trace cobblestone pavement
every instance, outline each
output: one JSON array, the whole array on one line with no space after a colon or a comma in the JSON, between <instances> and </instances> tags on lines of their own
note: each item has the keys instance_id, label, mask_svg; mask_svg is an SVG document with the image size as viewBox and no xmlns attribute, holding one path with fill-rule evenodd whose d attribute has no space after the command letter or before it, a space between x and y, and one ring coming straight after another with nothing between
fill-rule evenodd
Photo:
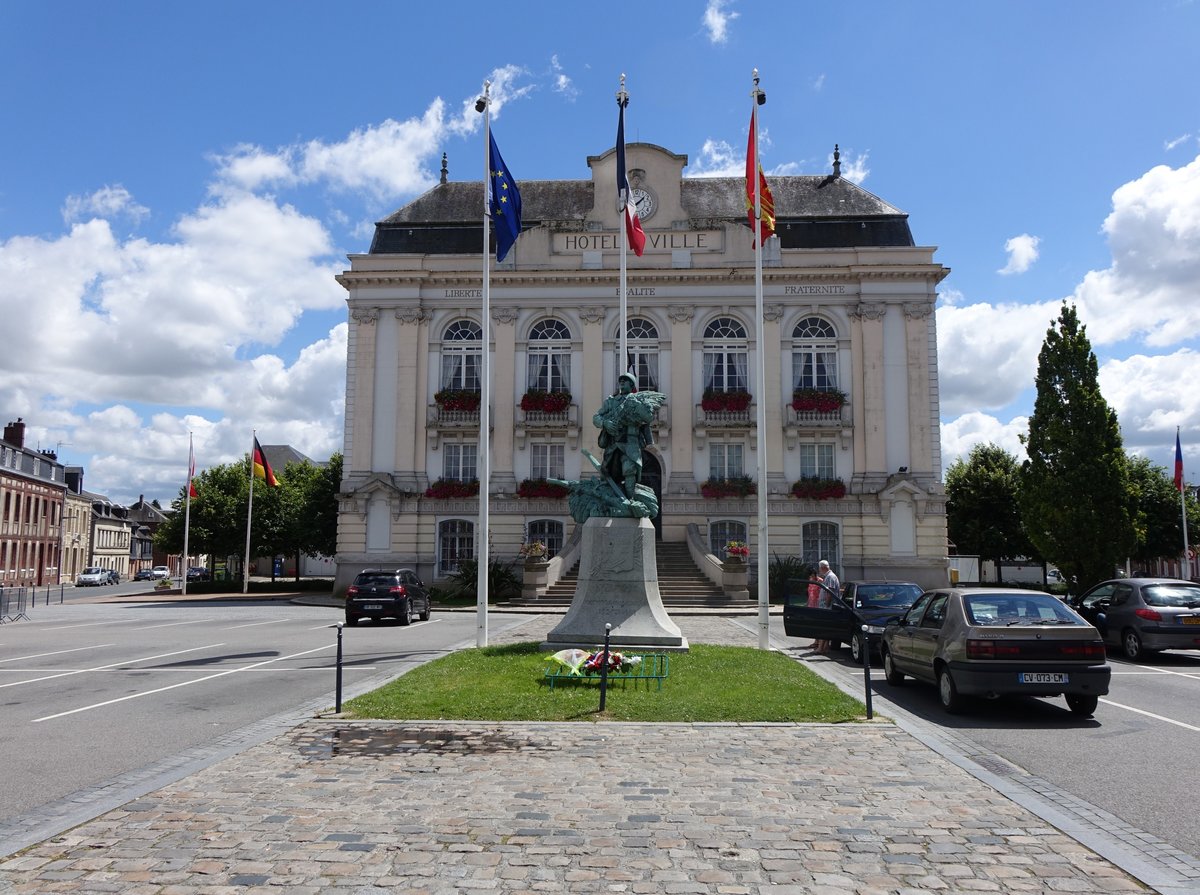
<instances>
[{"instance_id":1,"label":"cobblestone pavement","mask_svg":"<svg viewBox=\"0 0 1200 895\"><path fill-rule=\"evenodd\" d=\"M372 895L376 893L571 892L881 895L926 892L1114 893L1147 891L1142 883L890 722L836 725L405 722L353 722L328 718L311 720L0 862L0 892L177 895L265 893ZM683 617L677 620L690 641L755 645L756 618ZM536 616L492 639L494 643L537 638L547 624Z\"/></svg>"}]
</instances>

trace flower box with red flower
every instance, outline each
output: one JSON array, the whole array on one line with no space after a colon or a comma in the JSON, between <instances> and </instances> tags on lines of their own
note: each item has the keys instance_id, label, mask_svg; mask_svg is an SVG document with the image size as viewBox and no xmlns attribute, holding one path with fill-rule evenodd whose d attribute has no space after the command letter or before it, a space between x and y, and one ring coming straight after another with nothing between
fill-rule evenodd
<instances>
[{"instance_id":1,"label":"flower box with red flower","mask_svg":"<svg viewBox=\"0 0 1200 895\"><path fill-rule=\"evenodd\" d=\"M725 546L725 552L727 559L734 561L745 563L748 559L750 552L749 546L744 541L730 541Z\"/></svg>"},{"instance_id":2,"label":"flower box with red flower","mask_svg":"<svg viewBox=\"0 0 1200 895\"><path fill-rule=\"evenodd\" d=\"M845 483L838 479L825 479L814 477L810 478L804 478L794 483L791 490L792 496L801 499L819 500L834 499L839 499L845 496L846 490Z\"/></svg>"},{"instance_id":3,"label":"flower box with red flower","mask_svg":"<svg viewBox=\"0 0 1200 895\"><path fill-rule=\"evenodd\" d=\"M846 399L845 394L835 389L798 388L794 390L791 408L797 412L809 412L830 413L840 410L845 403Z\"/></svg>"},{"instance_id":4,"label":"flower box with red flower","mask_svg":"<svg viewBox=\"0 0 1200 895\"><path fill-rule=\"evenodd\" d=\"M424 497L432 499L444 499L470 498L478 495L480 485L478 479L466 481L457 480L439 479L426 490Z\"/></svg>"},{"instance_id":5,"label":"flower box with red flower","mask_svg":"<svg viewBox=\"0 0 1200 895\"><path fill-rule=\"evenodd\" d=\"M749 392L743 390L723 391L709 388L704 391L700 405L706 413L717 412L744 412L749 408L751 401L751 396Z\"/></svg>"},{"instance_id":6,"label":"flower box with red flower","mask_svg":"<svg viewBox=\"0 0 1200 895\"><path fill-rule=\"evenodd\" d=\"M572 398L571 392L561 391L548 391L537 389L530 389L522 398L520 404L521 410L527 412L541 412L551 414L563 414L570 406Z\"/></svg>"},{"instance_id":7,"label":"flower box with red flower","mask_svg":"<svg viewBox=\"0 0 1200 895\"><path fill-rule=\"evenodd\" d=\"M434 400L443 411L471 412L479 410L481 403L481 395L479 391L460 389L443 389L434 394Z\"/></svg>"},{"instance_id":8,"label":"flower box with red flower","mask_svg":"<svg viewBox=\"0 0 1200 895\"><path fill-rule=\"evenodd\" d=\"M570 490L565 486L542 479L526 479L519 484L516 494L518 498L533 499L559 499L567 497Z\"/></svg>"},{"instance_id":9,"label":"flower box with red flower","mask_svg":"<svg viewBox=\"0 0 1200 895\"><path fill-rule=\"evenodd\" d=\"M729 479L710 479L700 485L701 495L708 499L733 498L742 498L756 494L756 484L747 476Z\"/></svg>"}]
</instances>

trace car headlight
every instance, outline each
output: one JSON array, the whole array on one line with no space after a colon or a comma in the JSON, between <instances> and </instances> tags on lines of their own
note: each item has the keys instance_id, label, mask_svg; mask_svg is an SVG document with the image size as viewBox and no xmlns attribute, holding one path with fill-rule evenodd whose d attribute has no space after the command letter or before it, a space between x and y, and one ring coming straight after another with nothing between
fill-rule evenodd
<instances>
[{"instance_id":1,"label":"car headlight","mask_svg":"<svg viewBox=\"0 0 1200 895\"><path fill-rule=\"evenodd\" d=\"M873 625L867 625L867 633L874 635L882 635L885 630L885 626Z\"/></svg>"}]
</instances>

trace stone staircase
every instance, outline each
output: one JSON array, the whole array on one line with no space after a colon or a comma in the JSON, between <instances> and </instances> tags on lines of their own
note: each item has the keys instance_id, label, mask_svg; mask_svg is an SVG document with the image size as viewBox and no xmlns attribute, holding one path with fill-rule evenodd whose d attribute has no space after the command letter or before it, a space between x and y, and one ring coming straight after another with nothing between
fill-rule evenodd
<instances>
[{"instance_id":1,"label":"stone staircase","mask_svg":"<svg viewBox=\"0 0 1200 895\"><path fill-rule=\"evenodd\" d=\"M686 542L668 543L656 542L656 558L660 591L664 606L669 610L673 608L727 608L735 604L741 608L750 604L745 600L732 601L699 571L692 560ZM574 567L537 599L513 599L509 605L529 607L567 608L571 603L578 584L578 562Z\"/></svg>"}]
</instances>

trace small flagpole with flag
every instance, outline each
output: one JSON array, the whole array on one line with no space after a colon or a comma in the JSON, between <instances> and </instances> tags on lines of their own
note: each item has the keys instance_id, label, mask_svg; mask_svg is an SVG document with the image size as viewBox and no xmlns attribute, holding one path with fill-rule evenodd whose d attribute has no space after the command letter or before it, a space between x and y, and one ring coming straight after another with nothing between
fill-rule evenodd
<instances>
[{"instance_id":1,"label":"small flagpole with flag","mask_svg":"<svg viewBox=\"0 0 1200 895\"><path fill-rule=\"evenodd\" d=\"M619 111L618 129L616 140L616 181L618 193L618 208L622 217L619 277L619 370L636 373L629 361L627 346L627 250L631 245L639 258L644 252L645 236L636 207L632 200L627 171L624 132L624 112L630 98L625 88L626 75L622 73L620 77L620 89L616 95Z\"/></svg>"},{"instance_id":2,"label":"small flagpole with flag","mask_svg":"<svg viewBox=\"0 0 1200 895\"><path fill-rule=\"evenodd\" d=\"M1191 563L1189 553L1189 543L1187 522L1186 489L1184 478L1183 459L1180 438L1180 430L1177 425L1174 471L1174 484L1180 495L1183 541L1182 566L1183 572L1180 577L1191 577Z\"/></svg>"},{"instance_id":3,"label":"small flagpole with flag","mask_svg":"<svg viewBox=\"0 0 1200 895\"><path fill-rule=\"evenodd\" d=\"M243 572L243 583L242 594L248 593L248 584L250 557L251 531L253 506L255 467L256 458L255 453L257 446L256 430L252 430L252 446L250 454L248 490L249 494Z\"/></svg>"},{"instance_id":4,"label":"small flagpole with flag","mask_svg":"<svg viewBox=\"0 0 1200 895\"><path fill-rule=\"evenodd\" d=\"M195 464L193 441L193 435L189 431L189 457L187 486L185 498L185 527L183 543L183 556L181 572L182 579L181 586L181 594L187 596L187 574L190 562L189 557L190 507L192 497L196 495L194 484Z\"/></svg>"},{"instance_id":5,"label":"small flagpole with flag","mask_svg":"<svg viewBox=\"0 0 1200 895\"><path fill-rule=\"evenodd\" d=\"M769 594L767 486L766 380L765 375L763 274L762 263L763 242L774 231L774 207L759 161L757 133L757 107L766 101L765 93L759 88L759 76L756 67L753 71L752 107L747 154L747 195L755 248L755 286L756 360L755 368L757 404L756 422L757 436L757 475L758 533L757 556L758 569L759 649L770 648L769 613Z\"/></svg>"}]
</instances>

